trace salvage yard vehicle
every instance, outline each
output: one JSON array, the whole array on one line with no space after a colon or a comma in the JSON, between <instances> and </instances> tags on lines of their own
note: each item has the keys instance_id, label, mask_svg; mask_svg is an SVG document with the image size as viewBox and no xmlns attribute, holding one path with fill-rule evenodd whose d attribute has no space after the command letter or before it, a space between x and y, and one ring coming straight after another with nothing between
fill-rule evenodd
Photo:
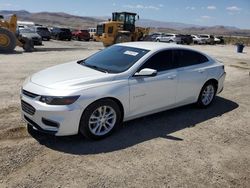
<instances>
[{"instance_id":1,"label":"salvage yard vehicle","mask_svg":"<svg viewBox=\"0 0 250 188\"><path fill-rule=\"evenodd\" d=\"M143 41L156 41L156 38L159 36L163 35L163 33L152 33L146 36L145 37Z\"/></svg>"},{"instance_id":2,"label":"salvage yard vehicle","mask_svg":"<svg viewBox=\"0 0 250 188\"><path fill-rule=\"evenodd\" d=\"M91 40L92 38L93 40L96 33L96 28L88 28L88 32L89 32Z\"/></svg>"},{"instance_id":3,"label":"salvage yard vehicle","mask_svg":"<svg viewBox=\"0 0 250 188\"><path fill-rule=\"evenodd\" d=\"M55 66L41 71L27 78L24 83L21 90L21 98L22 116L30 128L57 136L70 135L81 133L88 138L99 139L106 137L115 131L122 122L169 109L193 103L197 103L198 107L206 108L213 102L215 95L222 91L225 77L224 65L216 60L201 52L174 44L159 43L153 42L131 42L113 45L87 58L72 62Z\"/></svg>"},{"instance_id":4,"label":"salvage yard vehicle","mask_svg":"<svg viewBox=\"0 0 250 188\"><path fill-rule=\"evenodd\" d=\"M66 40L70 41L72 39L72 35L70 29L66 28L62 28L54 27L49 31L51 32L51 36L53 39L60 40Z\"/></svg>"},{"instance_id":5,"label":"salvage yard vehicle","mask_svg":"<svg viewBox=\"0 0 250 188\"><path fill-rule=\"evenodd\" d=\"M0 52L6 53L10 53L14 51L15 47L18 46L22 47L24 50L29 52L32 51L34 46L33 45L32 41L25 37L19 37L16 33L18 27L17 26L17 17L16 15L12 15L9 21L4 20L4 18L1 14L0 16Z\"/></svg>"},{"instance_id":6,"label":"salvage yard vehicle","mask_svg":"<svg viewBox=\"0 0 250 188\"><path fill-rule=\"evenodd\" d=\"M72 39L78 40L81 41L81 40L88 41L90 40L90 32L89 34L88 30L74 30L76 31L72 31Z\"/></svg>"},{"instance_id":7,"label":"salvage yard vehicle","mask_svg":"<svg viewBox=\"0 0 250 188\"><path fill-rule=\"evenodd\" d=\"M112 13L112 20L111 20L107 22L103 22L98 24L97 27L96 35L99 36L100 39L106 47L114 44L133 41L138 41L142 40L145 36L149 34L149 28L137 27L135 25L136 18L137 13L123 12L116 12ZM138 20L140 16L137 16Z\"/></svg>"},{"instance_id":8,"label":"salvage yard vehicle","mask_svg":"<svg viewBox=\"0 0 250 188\"><path fill-rule=\"evenodd\" d=\"M21 38L29 38L27 39L32 40L34 45L42 45L42 37L37 33L33 30L28 28L20 28L18 31L19 34Z\"/></svg>"},{"instance_id":9,"label":"salvage yard vehicle","mask_svg":"<svg viewBox=\"0 0 250 188\"><path fill-rule=\"evenodd\" d=\"M47 27L41 26L35 26L34 28L36 33L38 33L42 38L42 40L47 40L47 41L51 39L51 35Z\"/></svg>"},{"instance_id":10,"label":"salvage yard vehicle","mask_svg":"<svg viewBox=\"0 0 250 188\"><path fill-rule=\"evenodd\" d=\"M168 33L167 34L163 34L157 37L156 37L155 41L158 42L171 42L169 43L173 42L179 44L183 43L182 42L182 38L181 35Z\"/></svg>"},{"instance_id":11,"label":"salvage yard vehicle","mask_svg":"<svg viewBox=\"0 0 250 188\"><path fill-rule=\"evenodd\" d=\"M201 34L198 36L206 41L206 44L214 45L215 44L215 40L213 39L215 39L213 35L205 34Z\"/></svg>"},{"instance_id":12,"label":"salvage yard vehicle","mask_svg":"<svg viewBox=\"0 0 250 188\"><path fill-rule=\"evenodd\" d=\"M187 35L186 33L186 35L182 34L180 35L181 39L181 44L185 44L190 45L192 42L193 44L193 39L191 35Z\"/></svg>"},{"instance_id":13,"label":"salvage yard vehicle","mask_svg":"<svg viewBox=\"0 0 250 188\"><path fill-rule=\"evenodd\" d=\"M193 39L193 43L196 44L206 44L206 39L202 38L198 37L200 36L195 35L191 35Z\"/></svg>"}]
</instances>

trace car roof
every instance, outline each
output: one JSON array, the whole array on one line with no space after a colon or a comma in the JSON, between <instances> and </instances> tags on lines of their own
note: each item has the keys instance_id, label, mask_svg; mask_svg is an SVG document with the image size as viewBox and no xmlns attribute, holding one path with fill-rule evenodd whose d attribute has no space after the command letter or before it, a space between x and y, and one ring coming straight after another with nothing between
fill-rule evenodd
<instances>
[{"instance_id":1,"label":"car roof","mask_svg":"<svg viewBox=\"0 0 250 188\"><path fill-rule=\"evenodd\" d=\"M160 49L175 48L183 48L183 47L177 44L173 43L169 43L153 42L145 42L141 41L143 42L136 42L120 43L115 45L117 45L129 47L139 48L148 50L153 51L162 50Z\"/></svg>"}]
</instances>

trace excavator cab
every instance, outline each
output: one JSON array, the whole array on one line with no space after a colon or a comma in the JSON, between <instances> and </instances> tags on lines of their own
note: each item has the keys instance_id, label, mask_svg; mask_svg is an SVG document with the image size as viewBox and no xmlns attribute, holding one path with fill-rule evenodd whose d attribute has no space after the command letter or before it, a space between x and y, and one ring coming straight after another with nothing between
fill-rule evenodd
<instances>
[{"instance_id":1,"label":"excavator cab","mask_svg":"<svg viewBox=\"0 0 250 188\"><path fill-rule=\"evenodd\" d=\"M136 15L137 15L136 13L122 12L116 12L112 13L112 21L124 22L123 23L123 30L126 31L134 32L135 31L135 27Z\"/></svg>"},{"instance_id":2,"label":"excavator cab","mask_svg":"<svg viewBox=\"0 0 250 188\"><path fill-rule=\"evenodd\" d=\"M139 18L136 13L126 12L115 12L113 13L112 14L112 20L106 21L108 22L103 22L97 25L97 30L96 34L100 40L101 41L102 41L105 47L115 44L119 43L135 41L140 41L143 37L149 33L149 28L136 27L135 24L136 20L140 19Z\"/></svg>"}]
</instances>

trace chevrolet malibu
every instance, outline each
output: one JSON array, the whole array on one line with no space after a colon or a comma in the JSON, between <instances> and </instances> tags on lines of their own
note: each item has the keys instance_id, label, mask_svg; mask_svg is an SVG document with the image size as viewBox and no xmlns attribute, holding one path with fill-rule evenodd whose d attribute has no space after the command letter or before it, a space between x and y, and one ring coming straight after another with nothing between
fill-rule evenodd
<instances>
[{"instance_id":1,"label":"chevrolet malibu","mask_svg":"<svg viewBox=\"0 0 250 188\"><path fill-rule=\"evenodd\" d=\"M134 42L114 45L99 52L85 59L55 66L41 71L27 78L22 86L21 97L22 116L29 126L36 130L58 136L68 135L72 135L80 133L89 138L96 139L104 138L116 130L122 122L169 109L193 103L197 103L201 107L207 107L213 102L215 95L222 91L225 77L224 65L205 54L197 51L174 44L169 44L153 42Z\"/></svg>"}]
</instances>

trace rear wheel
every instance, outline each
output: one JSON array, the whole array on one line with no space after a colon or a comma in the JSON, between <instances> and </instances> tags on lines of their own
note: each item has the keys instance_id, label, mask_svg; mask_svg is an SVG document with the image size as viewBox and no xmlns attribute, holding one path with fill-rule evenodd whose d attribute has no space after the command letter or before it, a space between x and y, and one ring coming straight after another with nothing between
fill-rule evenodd
<instances>
[{"instance_id":1,"label":"rear wheel","mask_svg":"<svg viewBox=\"0 0 250 188\"><path fill-rule=\"evenodd\" d=\"M131 41L131 37L128 37L130 36L123 34L121 34L117 36L115 40L116 45L118 43L130 42Z\"/></svg>"},{"instance_id":2,"label":"rear wheel","mask_svg":"<svg viewBox=\"0 0 250 188\"><path fill-rule=\"evenodd\" d=\"M10 31L4 28L0 28L0 52L9 53L13 51L16 46L16 38L14 34Z\"/></svg>"},{"instance_id":3,"label":"rear wheel","mask_svg":"<svg viewBox=\"0 0 250 188\"><path fill-rule=\"evenodd\" d=\"M121 112L119 107L115 101L108 99L104 99L95 102L87 107L83 114L81 118L79 132L88 138L95 139L101 139L106 137L112 133L119 125L121 122Z\"/></svg>"},{"instance_id":4,"label":"rear wheel","mask_svg":"<svg viewBox=\"0 0 250 188\"><path fill-rule=\"evenodd\" d=\"M197 102L198 106L204 108L210 105L213 101L216 94L216 87L214 83L213 82L209 82L205 84L202 88Z\"/></svg>"}]
</instances>

